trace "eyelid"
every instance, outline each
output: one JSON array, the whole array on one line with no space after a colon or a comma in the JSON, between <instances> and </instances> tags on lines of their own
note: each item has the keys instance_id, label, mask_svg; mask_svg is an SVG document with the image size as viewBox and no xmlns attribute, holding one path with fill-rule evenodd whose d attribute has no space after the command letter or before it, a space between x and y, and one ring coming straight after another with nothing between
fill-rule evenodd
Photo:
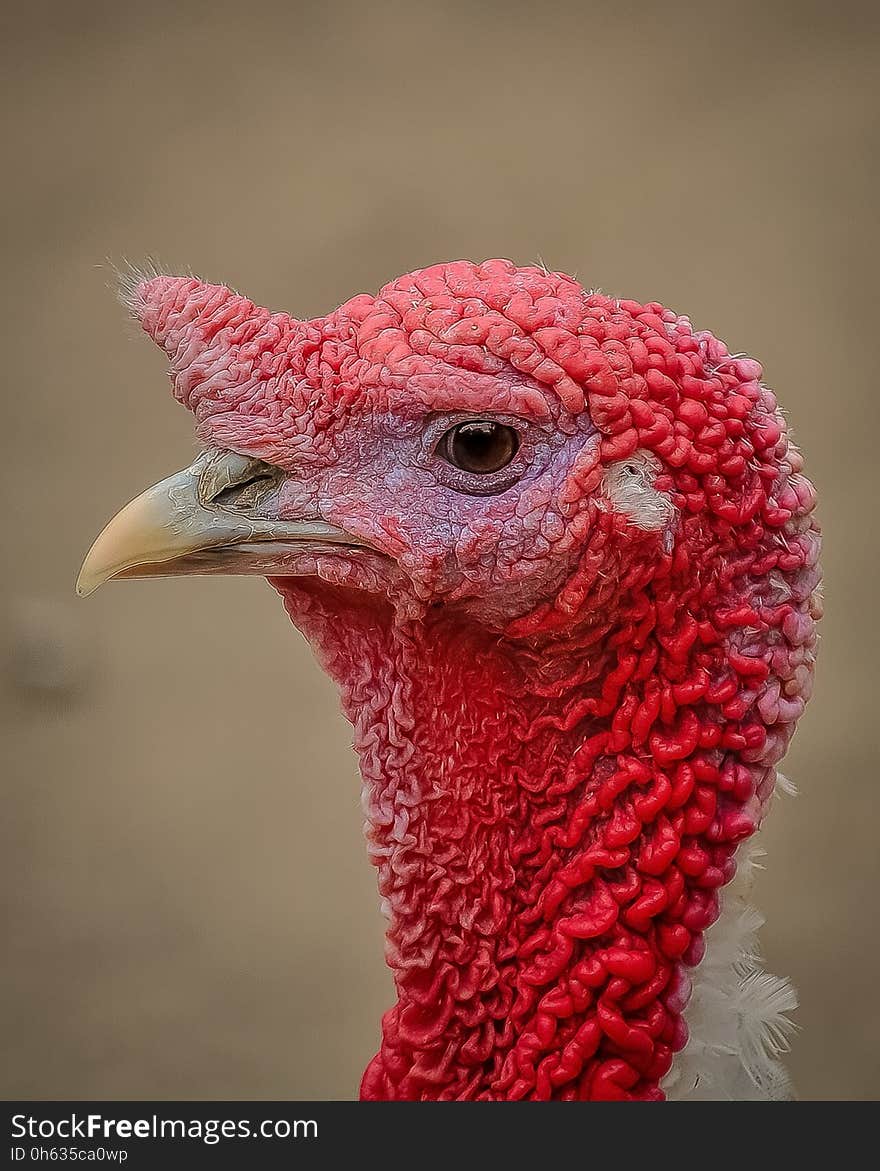
<instances>
[{"instance_id":1,"label":"eyelid","mask_svg":"<svg viewBox=\"0 0 880 1171\"><path fill-rule=\"evenodd\" d=\"M514 415L495 411L462 411L458 412L442 412L429 417L423 434L426 445L433 451L439 441L447 431L463 423L470 422L490 421L514 428L520 436L520 449L528 432L536 427L547 432L552 432L552 422L543 424Z\"/></svg>"}]
</instances>

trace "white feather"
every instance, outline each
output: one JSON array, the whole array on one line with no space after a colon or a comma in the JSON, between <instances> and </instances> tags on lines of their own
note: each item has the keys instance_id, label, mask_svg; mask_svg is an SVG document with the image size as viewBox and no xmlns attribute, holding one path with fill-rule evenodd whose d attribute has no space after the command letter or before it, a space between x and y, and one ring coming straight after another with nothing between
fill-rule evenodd
<instances>
[{"instance_id":1,"label":"white feather","mask_svg":"<svg viewBox=\"0 0 880 1171\"><path fill-rule=\"evenodd\" d=\"M706 954L692 976L693 990L685 1015L690 1037L661 1086L670 1101L720 1100L787 1100L794 1096L788 1074L778 1058L786 1052L797 1025L786 1015L797 1007L797 995L789 981L763 971L757 936L764 919L747 901L758 859L764 853L759 847L741 847L736 879L724 890L722 915L708 932Z\"/></svg>"},{"instance_id":2,"label":"white feather","mask_svg":"<svg viewBox=\"0 0 880 1171\"><path fill-rule=\"evenodd\" d=\"M672 525L676 510L670 498L655 488L654 483L659 467L658 461L650 453L640 450L627 459L608 465L603 476L603 496L614 510L627 517L633 525L645 531L659 531Z\"/></svg>"}]
</instances>

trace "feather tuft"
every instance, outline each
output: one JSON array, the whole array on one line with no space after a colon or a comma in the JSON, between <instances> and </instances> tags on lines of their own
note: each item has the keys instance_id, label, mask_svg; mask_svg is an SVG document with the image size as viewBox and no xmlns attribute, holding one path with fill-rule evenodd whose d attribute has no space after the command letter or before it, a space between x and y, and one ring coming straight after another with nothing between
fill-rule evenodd
<instances>
[{"instance_id":1,"label":"feather tuft","mask_svg":"<svg viewBox=\"0 0 880 1171\"><path fill-rule=\"evenodd\" d=\"M747 900L762 849L752 846L742 847L735 878L725 892L723 911L706 935L706 955L693 975L693 992L685 1014L690 1039L661 1085L669 1100L788 1100L794 1096L789 1076L778 1058L789 1049L790 1041L798 1026L787 1015L797 1007L797 993L788 980L764 971L757 937L765 919Z\"/></svg>"}]
</instances>

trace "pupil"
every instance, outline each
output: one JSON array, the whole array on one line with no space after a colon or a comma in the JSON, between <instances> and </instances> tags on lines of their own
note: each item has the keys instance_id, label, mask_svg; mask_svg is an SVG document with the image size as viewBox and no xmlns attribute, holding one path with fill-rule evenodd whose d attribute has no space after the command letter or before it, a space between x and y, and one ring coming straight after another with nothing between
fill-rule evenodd
<instances>
[{"instance_id":1,"label":"pupil","mask_svg":"<svg viewBox=\"0 0 880 1171\"><path fill-rule=\"evenodd\" d=\"M490 420L478 420L461 424L451 431L448 457L452 463L466 471L485 474L496 471L508 464L515 454L518 446L518 435L514 429Z\"/></svg>"}]
</instances>

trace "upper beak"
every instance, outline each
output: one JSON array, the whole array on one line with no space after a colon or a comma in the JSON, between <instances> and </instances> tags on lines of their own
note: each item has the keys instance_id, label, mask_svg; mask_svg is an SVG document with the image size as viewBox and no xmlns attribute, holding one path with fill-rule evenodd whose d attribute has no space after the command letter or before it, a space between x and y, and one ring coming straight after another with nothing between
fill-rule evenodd
<instances>
[{"instance_id":1,"label":"upper beak","mask_svg":"<svg viewBox=\"0 0 880 1171\"><path fill-rule=\"evenodd\" d=\"M86 556L76 584L77 594L85 597L111 578L213 573L279 575L295 571L292 564L299 553L328 545L365 546L365 541L321 520L273 520L267 511L284 473L271 465L227 451L202 453L192 465L150 488L128 504L105 526Z\"/></svg>"}]
</instances>

